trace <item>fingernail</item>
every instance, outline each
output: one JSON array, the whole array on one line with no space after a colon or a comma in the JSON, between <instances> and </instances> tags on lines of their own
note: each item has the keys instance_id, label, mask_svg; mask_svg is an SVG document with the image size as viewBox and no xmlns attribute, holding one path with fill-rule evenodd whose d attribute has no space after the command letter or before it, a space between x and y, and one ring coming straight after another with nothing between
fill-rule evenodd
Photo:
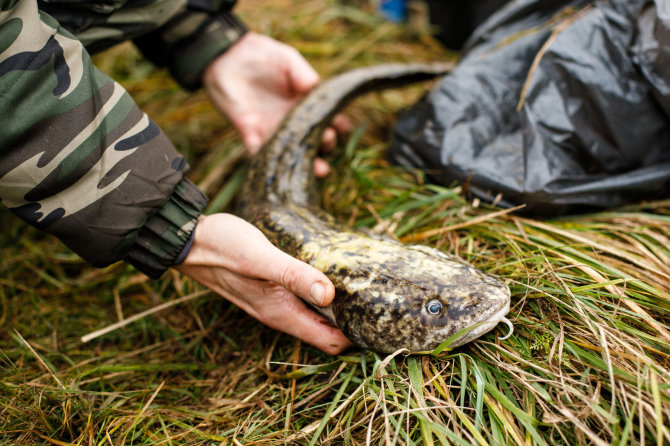
<instances>
[{"instance_id":1,"label":"fingernail","mask_svg":"<svg viewBox=\"0 0 670 446\"><path fill-rule=\"evenodd\" d=\"M326 288L323 282L318 281L313 283L310 289L310 298L312 302L318 305L322 305L324 301L325 297Z\"/></svg>"}]
</instances>

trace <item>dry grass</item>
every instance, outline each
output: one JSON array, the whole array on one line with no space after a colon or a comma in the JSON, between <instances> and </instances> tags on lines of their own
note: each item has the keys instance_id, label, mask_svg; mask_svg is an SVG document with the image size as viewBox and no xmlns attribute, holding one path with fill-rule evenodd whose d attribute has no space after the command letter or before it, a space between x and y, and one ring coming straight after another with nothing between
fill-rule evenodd
<instances>
[{"instance_id":1,"label":"dry grass","mask_svg":"<svg viewBox=\"0 0 670 446\"><path fill-rule=\"evenodd\" d=\"M435 356L385 357L356 349L334 358L266 328L221 299L209 294L141 319L83 345L79 337L156 305L201 291L197 285L172 273L153 283L121 263L99 270L89 267L57 241L34 230L0 209L0 325L0 444L60 445L361 444L661 444L670 440L670 202L654 203L598 214L542 222L506 214L466 201L457 189L425 185L420 174L389 167L382 159L393 113L416 98L425 86L366 96L348 110L355 124L366 123L366 133L353 132L349 148L333 158L335 172L323 183L325 207L344 221L441 247L507 280L511 288L515 333L508 341L497 341L498 330L467 346ZM434 60L448 57L427 39L419 39L360 10L339 7L332 1L243 0L240 11L253 27L298 47L324 77L348 67L394 60ZM189 95L177 89L164 72L154 70L126 45L97 58L100 65L123 83L193 163L192 178L214 198L210 210L226 209L243 179L243 151L231 127L214 113L203 94Z\"/></svg>"}]
</instances>

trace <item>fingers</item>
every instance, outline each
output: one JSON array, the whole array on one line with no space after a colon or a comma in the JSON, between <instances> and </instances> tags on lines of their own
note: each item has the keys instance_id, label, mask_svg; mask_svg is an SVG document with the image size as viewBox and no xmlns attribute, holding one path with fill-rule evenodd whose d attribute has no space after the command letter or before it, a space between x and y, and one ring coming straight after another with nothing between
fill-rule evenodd
<instances>
[{"instance_id":1,"label":"fingers","mask_svg":"<svg viewBox=\"0 0 670 446\"><path fill-rule=\"evenodd\" d=\"M334 326L322 316L315 312L293 296L279 296L286 291L278 288L269 294L276 293L274 297L266 294L266 300L268 304L258 319L270 327L282 331L318 348L326 353L333 355L338 354L353 345L338 328Z\"/></svg>"},{"instance_id":2,"label":"fingers","mask_svg":"<svg viewBox=\"0 0 670 446\"><path fill-rule=\"evenodd\" d=\"M327 127L323 133L321 142L320 151L323 152L331 152L337 143L338 135L336 129L333 127ZM330 165L323 159L317 157L314 161L314 173L317 178L322 178L328 175L330 171Z\"/></svg>"},{"instance_id":3,"label":"fingers","mask_svg":"<svg viewBox=\"0 0 670 446\"><path fill-rule=\"evenodd\" d=\"M287 72L289 77L289 81L293 91L297 96L301 96L307 93L319 83L319 75L315 70L303 57L295 48L287 47L287 58L285 59L287 68Z\"/></svg>"},{"instance_id":4,"label":"fingers","mask_svg":"<svg viewBox=\"0 0 670 446\"><path fill-rule=\"evenodd\" d=\"M322 136L320 150L324 152L329 152L336 146L338 139L346 136L351 131L351 124L349 118L341 114L337 114L331 122L331 126L325 129Z\"/></svg>"},{"instance_id":5,"label":"fingers","mask_svg":"<svg viewBox=\"0 0 670 446\"><path fill-rule=\"evenodd\" d=\"M314 161L314 173L317 178L322 178L326 176L330 173L330 165L324 160L320 158L316 158Z\"/></svg>"},{"instance_id":6,"label":"fingers","mask_svg":"<svg viewBox=\"0 0 670 446\"><path fill-rule=\"evenodd\" d=\"M333 119L330 127L326 128L323 133L321 142L320 151L326 153L332 151L337 144L338 138L341 138L350 132L351 126L349 118L342 114L338 114ZM314 173L317 178L322 178L326 176L330 173L330 165L324 160L318 157L314 162Z\"/></svg>"},{"instance_id":7,"label":"fingers","mask_svg":"<svg viewBox=\"0 0 670 446\"><path fill-rule=\"evenodd\" d=\"M221 270L198 267L181 267L182 272L197 280L223 297L229 300L242 309L251 316L268 326L296 337L312 345L329 354L335 355L352 346L350 342L339 329L335 327L320 315L316 313L304 303L279 285L262 280L250 279L225 269Z\"/></svg>"},{"instance_id":8,"label":"fingers","mask_svg":"<svg viewBox=\"0 0 670 446\"><path fill-rule=\"evenodd\" d=\"M321 140L321 144L320 149L325 152L331 151L335 147L337 143L337 139L338 135L334 127L329 127L324 130Z\"/></svg>"},{"instance_id":9,"label":"fingers","mask_svg":"<svg viewBox=\"0 0 670 446\"><path fill-rule=\"evenodd\" d=\"M251 133L243 135L243 140L248 150L251 155L255 155L261 148L264 142L264 138L258 133L254 132L255 133Z\"/></svg>"},{"instance_id":10,"label":"fingers","mask_svg":"<svg viewBox=\"0 0 670 446\"><path fill-rule=\"evenodd\" d=\"M287 290L286 286L261 280L250 279L225 270L216 272L214 281L210 283L212 289L238 306L250 315L269 327L289 334L332 355L338 354L353 345L340 330ZM288 283L293 282L294 278L285 278L284 282Z\"/></svg>"},{"instance_id":11,"label":"fingers","mask_svg":"<svg viewBox=\"0 0 670 446\"><path fill-rule=\"evenodd\" d=\"M252 124L243 123L243 124L238 125L238 129L245 145L252 156L256 154L261 148L268 138L267 136L261 134L259 130L259 126L254 126L252 122Z\"/></svg>"},{"instance_id":12,"label":"fingers","mask_svg":"<svg viewBox=\"0 0 670 446\"><path fill-rule=\"evenodd\" d=\"M330 355L336 355L353 346L353 345L344 335L339 329L331 325L327 320L310 309L306 308L303 303L303 308L298 311L294 311L291 315L292 319L290 324L278 329L286 331L289 334L317 348Z\"/></svg>"},{"instance_id":13,"label":"fingers","mask_svg":"<svg viewBox=\"0 0 670 446\"><path fill-rule=\"evenodd\" d=\"M337 134L343 135L349 133L351 130L351 123L349 118L345 115L341 114L336 114L331 123L332 127L336 130Z\"/></svg>"}]
</instances>

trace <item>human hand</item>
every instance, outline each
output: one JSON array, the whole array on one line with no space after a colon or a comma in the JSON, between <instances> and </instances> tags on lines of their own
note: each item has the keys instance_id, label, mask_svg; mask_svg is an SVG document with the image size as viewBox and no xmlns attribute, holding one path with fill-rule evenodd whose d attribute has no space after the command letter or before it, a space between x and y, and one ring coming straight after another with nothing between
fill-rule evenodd
<instances>
[{"instance_id":1,"label":"human hand","mask_svg":"<svg viewBox=\"0 0 670 446\"><path fill-rule=\"evenodd\" d=\"M240 133L251 154L255 154L274 132L284 117L319 81L318 74L296 49L264 35L248 32L235 44L210 64L203 74L203 83L214 106L223 114L228 117ZM322 139L322 150L330 150L336 145L338 132L348 131L349 122L344 116L336 116L331 127L325 130ZM324 177L329 171L329 166L323 159L316 159L314 166L316 177Z\"/></svg>"},{"instance_id":2,"label":"human hand","mask_svg":"<svg viewBox=\"0 0 670 446\"><path fill-rule=\"evenodd\" d=\"M196 280L213 291L231 301L250 315L270 327L292 335L331 355L335 355L352 346L351 342L335 327L305 304L297 295L317 305L328 305L334 297L334 286L323 273L279 250L254 226L239 218L229 214L215 214L208 216L201 216L196 227L192 248L183 263L174 267L179 271Z\"/></svg>"}]
</instances>

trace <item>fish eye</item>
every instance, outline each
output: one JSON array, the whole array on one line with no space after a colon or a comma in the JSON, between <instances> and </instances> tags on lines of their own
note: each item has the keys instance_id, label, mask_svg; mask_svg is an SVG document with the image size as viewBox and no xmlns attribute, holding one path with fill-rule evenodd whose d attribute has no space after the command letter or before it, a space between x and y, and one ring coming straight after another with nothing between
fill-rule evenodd
<instances>
[{"instance_id":1,"label":"fish eye","mask_svg":"<svg viewBox=\"0 0 670 446\"><path fill-rule=\"evenodd\" d=\"M433 299L427 302L425 307L427 312L432 315L436 315L441 314L443 309L443 305L440 301L436 299Z\"/></svg>"}]
</instances>

